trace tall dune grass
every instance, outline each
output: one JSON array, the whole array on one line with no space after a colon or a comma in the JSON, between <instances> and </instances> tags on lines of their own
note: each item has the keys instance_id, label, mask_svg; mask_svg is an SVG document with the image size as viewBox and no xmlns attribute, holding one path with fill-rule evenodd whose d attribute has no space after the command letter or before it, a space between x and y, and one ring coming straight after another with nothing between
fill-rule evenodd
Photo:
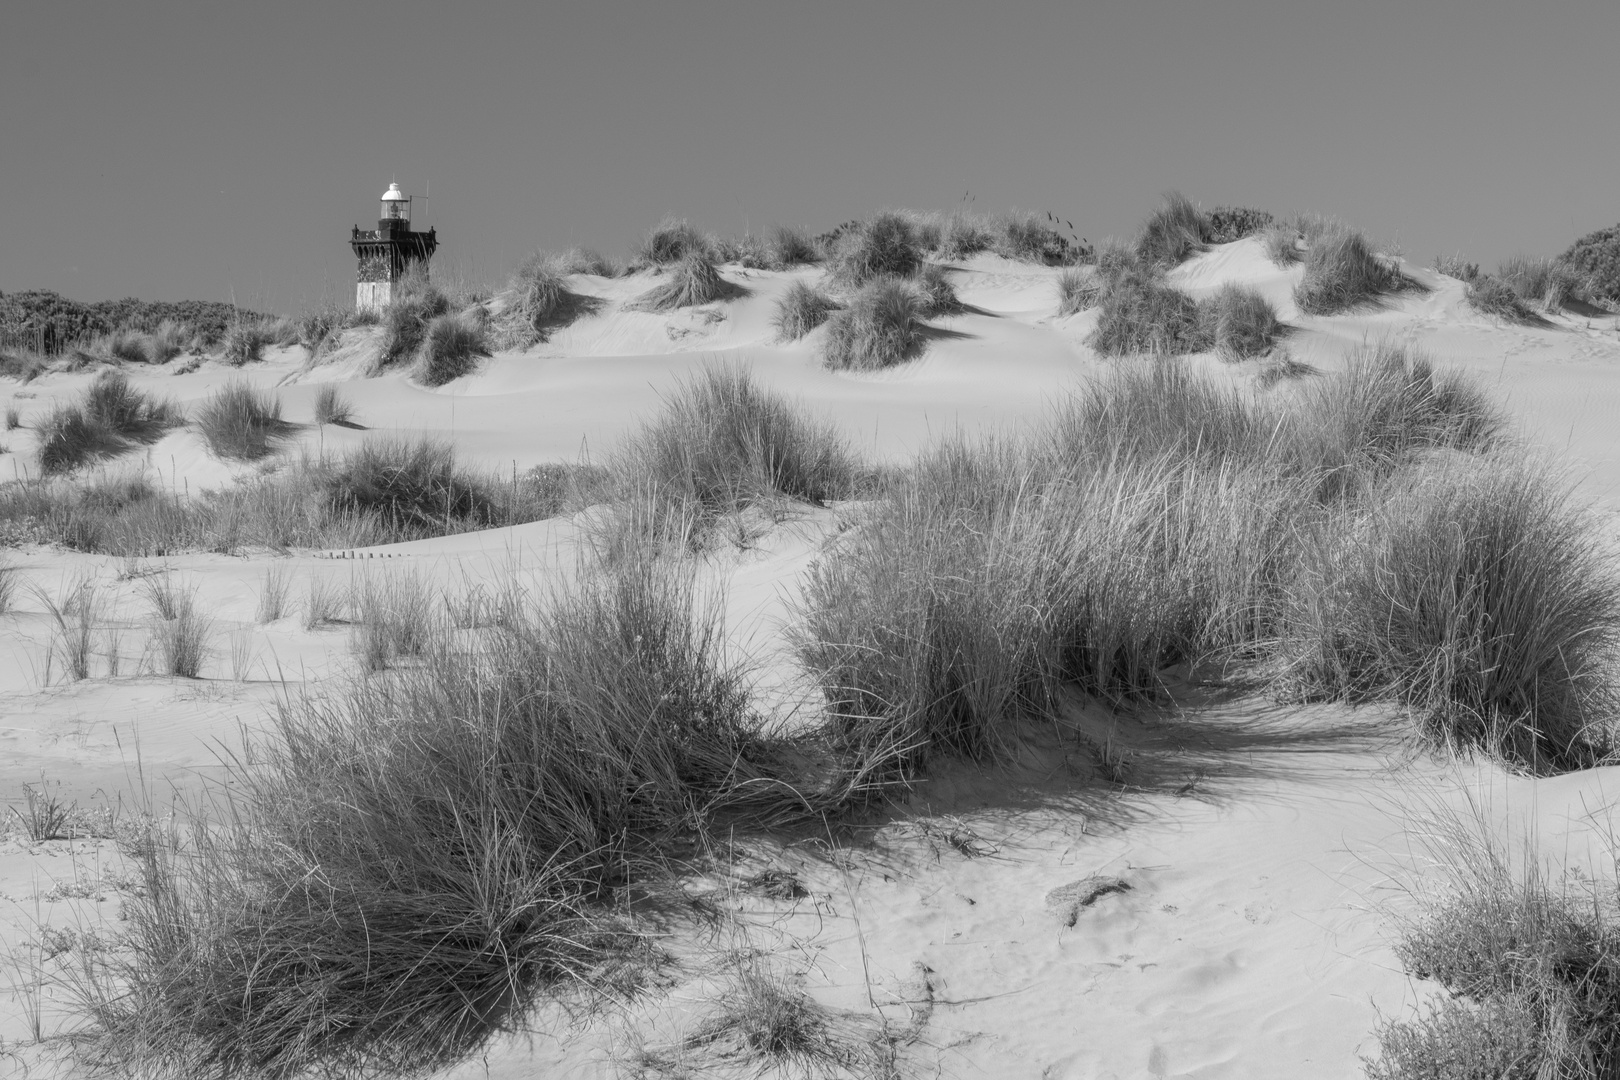
<instances>
[{"instance_id":1,"label":"tall dune grass","mask_svg":"<svg viewBox=\"0 0 1620 1080\"><path fill-rule=\"evenodd\" d=\"M922 264L922 251L911 220L899 213L885 212L859 224L839 237L827 260L827 272L835 284L842 288L857 289L875 279L887 277L907 278L915 274Z\"/></svg>"},{"instance_id":2,"label":"tall dune grass","mask_svg":"<svg viewBox=\"0 0 1620 1080\"><path fill-rule=\"evenodd\" d=\"M1376 252L1360 232L1343 225L1336 225L1308 238L1309 248L1304 257L1305 273L1295 290L1295 299L1302 312L1313 315L1332 315L1375 301L1379 296L1412 287L1412 282L1402 274L1395 260Z\"/></svg>"},{"instance_id":3,"label":"tall dune grass","mask_svg":"<svg viewBox=\"0 0 1620 1080\"><path fill-rule=\"evenodd\" d=\"M43 474L50 475L68 472L99 459L116 456L144 443L152 443L183 422L181 411L172 401L156 398L134 388L125 376L114 372L104 372L86 389L78 401L55 406L37 425L39 463Z\"/></svg>"},{"instance_id":4,"label":"tall dune grass","mask_svg":"<svg viewBox=\"0 0 1620 1080\"><path fill-rule=\"evenodd\" d=\"M631 309L654 311L665 311L704 304L745 295L748 290L722 277L709 255L703 251L693 251L681 259L667 280L635 298L626 306Z\"/></svg>"},{"instance_id":5,"label":"tall dune grass","mask_svg":"<svg viewBox=\"0 0 1620 1080\"><path fill-rule=\"evenodd\" d=\"M894 366L919 356L925 344L922 320L925 308L922 296L910 281L893 277L871 278L856 292L843 309L829 314L822 350L824 365L834 370L873 370Z\"/></svg>"},{"instance_id":6,"label":"tall dune grass","mask_svg":"<svg viewBox=\"0 0 1620 1080\"><path fill-rule=\"evenodd\" d=\"M793 341L803 337L824 323L833 312L841 309L842 305L803 281L794 281L777 301L773 321L780 340Z\"/></svg>"},{"instance_id":7,"label":"tall dune grass","mask_svg":"<svg viewBox=\"0 0 1620 1080\"><path fill-rule=\"evenodd\" d=\"M1161 268L1174 267L1196 253L1205 249L1210 232L1210 224L1205 214L1181 193L1172 191L1165 195L1163 205L1151 214L1143 224L1136 243L1136 255L1144 264Z\"/></svg>"},{"instance_id":8,"label":"tall dune grass","mask_svg":"<svg viewBox=\"0 0 1620 1080\"><path fill-rule=\"evenodd\" d=\"M254 461L273 454L280 444L295 432L296 426L282 419L280 398L272 392L258 390L244 382L232 382L219 389L199 407L195 419L198 431L203 437L212 453L221 458Z\"/></svg>"},{"instance_id":9,"label":"tall dune grass","mask_svg":"<svg viewBox=\"0 0 1620 1080\"><path fill-rule=\"evenodd\" d=\"M506 305L494 326L494 338L499 347L509 349L527 349L548 339L552 332L600 309L602 302L599 298L576 292L568 287L567 276L578 272L612 276L613 267L587 252L569 252L559 256L538 252L521 263L509 282Z\"/></svg>"}]
</instances>

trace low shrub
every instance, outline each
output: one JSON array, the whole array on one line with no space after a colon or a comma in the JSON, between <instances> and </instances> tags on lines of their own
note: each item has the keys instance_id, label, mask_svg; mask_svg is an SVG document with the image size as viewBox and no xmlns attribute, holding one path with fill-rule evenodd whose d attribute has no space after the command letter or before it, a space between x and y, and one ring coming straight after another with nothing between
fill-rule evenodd
<instances>
[{"instance_id":1,"label":"low shrub","mask_svg":"<svg viewBox=\"0 0 1620 1080\"><path fill-rule=\"evenodd\" d=\"M919 355L924 345L922 319L924 304L918 291L908 280L892 277L872 278L855 293L845 309L829 314L823 348L823 362L833 370L875 370L902 363Z\"/></svg>"},{"instance_id":2,"label":"low shrub","mask_svg":"<svg viewBox=\"0 0 1620 1080\"><path fill-rule=\"evenodd\" d=\"M692 256L711 261L713 256L704 237L683 219L666 218L649 232L637 249L637 256L642 262L656 266L663 266L683 262Z\"/></svg>"},{"instance_id":3,"label":"low shrub","mask_svg":"<svg viewBox=\"0 0 1620 1080\"><path fill-rule=\"evenodd\" d=\"M1164 196L1164 205L1149 216L1142 227L1135 246L1136 257L1145 265L1163 268L1174 267L1205 248L1209 232L1209 221L1200 209L1183 195L1172 191Z\"/></svg>"},{"instance_id":4,"label":"low shrub","mask_svg":"<svg viewBox=\"0 0 1620 1080\"><path fill-rule=\"evenodd\" d=\"M184 421L179 408L171 401L154 398L134 388L122 374L104 371L85 391L78 402L58 405L38 424L38 457L42 473L49 475L67 472L101 458L115 456L140 444L153 442Z\"/></svg>"},{"instance_id":5,"label":"low shrub","mask_svg":"<svg viewBox=\"0 0 1620 1080\"><path fill-rule=\"evenodd\" d=\"M479 358L490 355L483 326L473 318L463 315L441 315L428 323L418 376L425 385L436 387L473 373L476 369Z\"/></svg>"},{"instance_id":6,"label":"low shrub","mask_svg":"<svg viewBox=\"0 0 1620 1080\"><path fill-rule=\"evenodd\" d=\"M912 277L922 265L922 254L911 221L899 213L885 211L838 235L827 261L827 270L834 282L843 288L856 289L879 277Z\"/></svg>"},{"instance_id":7,"label":"low shrub","mask_svg":"<svg viewBox=\"0 0 1620 1080\"><path fill-rule=\"evenodd\" d=\"M1199 305L1206 329L1206 335L1220 355L1227 360L1243 360L1265 355L1270 352L1284 329L1277 316L1275 309L1265 297L1253 289L1229 283Z\"/></svg>"},{"instance_id":8,"label":"low shrub","mask_svg":"<svg viewBox=\"0 0 1620 1080\"><path fill-rule=\"evenodd\" d=\"M1404 920L1396 950L1405 967L1419 977L1440 982L1449 994L1415 1020L1388 1022L1379 1030L1380 1059L1367 1062L1369 1076L1379 1080L1488 1076L1528 1080L1540 1077L1604 1077L1620 1070L1620 928L1612 892L1575 876L1555 884L1536 861L1518 870L1489 833L1470 836L1482 823L1440 822L1443 847L1436 852L1448 887L1442 895L1427 897L1420 916Z\"/></svg>"},{"instance_id":9,"label":"low shrub","mask_svg":"<svg viewBox=\"0 0 1620 1080\"><path fill-rule=\"evenodd\" d=\"M1263 232L1274 223L1273 215L1267 211L1245 207L1219 207L1206 214L1207 240L1211 243L1222 244L1232 242Z\"/></svg>"},{"instance_id":10,"label":"low shrub","mask_svg":"<svg viewBox=\"0 0 1620 1080\"><path fill-rule=\"evenodd\" d=\"M666 281L635 298L626 307L633 310L666 311L733 298L747 293L744 288L724 279L708 255L700 251L695 251L682 259Z\"/></svg>"},{"instance_id":11,"label":"low shrub","mask_svg":"<svg viewBox=\"0 0 1620 1080\"><path fill-rule=\"evenodd\" d=\"M1466 285L1465 298L1472 309L1483 314L1507 321L1522 323L1535 323L1539 317L1529 308L1512 285L1493 275L1480 274Z\"/></svg>"},{"instance_id":12,"label":"low shrub","mask_svg":"<svg viewBox=\"0 0 1620 1080\"><path fill-rule=\"evenodd\" d=\"M1591 301L1613 309L1620 304L1620 224L1590 233L1575 241L1556 261L1570 270L1579 282L1582 294Z\"/></svg>"},{"instance_id":13,"label":"low shrub","mask_svg":"<svg viewBox=\"0 0 1620 1080\"><path fill-rule=\"evenodd\" d=\"M782 225L776 225L770 230L768 248L771 260L777 265L784 267L821 262L821 255L812 237L804 230Z\"/></svg>"},{"instance_id":14,"label":"low shrub","mask_svg":"<svg viewBox=\"0 0 1620 1080\"><path fill-rule=\"evenodd\" d=\"M788 341L800 339L825 322L831 313L840 309L841 305L805 282L795 280L777 300L773 323L781 340Z\"/></svg>"},{"instance_id":15,"label":"low shrub","mask_svg":"<svg viewBox=\"0 0 1620 1080\"><path fill-rule=\"evenodd\" d=\"M967 309L957 294L946 267L936 263L926 263L919 270L914 281L922 302L922 315L926 318L960 314Z\"/></svg>"},{"instance_id":16,"label":"low shrub","mask_svg":"<svg viewBox=\"0 0 1620 1080\"><path fill-rule=\"evenodd\" d=\"M211 395L197 411L195 419L196 427L216 457L248 461L254 461L273 453L279 443L296 431L296 426L282 420L280 398L269 392L256 390L245 382L231 382Z\"/></svg>"},{"instance_id":17,"label":"low shrub","mask_svg":"<svg viewBox=\"0 0 1620 1080\"><path fill-rule=\"evenodd\" d=\"M1174 355L1203 351L1211 347L1212 340L1198 304L1188 295L1166 284L1156 274L1133 269L1105 279L1096 329L1087 339L1087 344L1103 356L1119 356L1144 353Z\"/></svg>"},{"instance_id":18,"label":"low shrub","mask_svg":"<svg viewBox=\"0 0 1620 1080\"><path fill-rule=\"evenodd\" d=\"M1332 315L1374 301L1381 295L1410 287L1412 283L1401 273L1396 261L1374 252L1362 233L1340 225L1309 241L1310 246L1305 258L1305 273L1294 294L1301 312L1313 315Z\"/></svg>"},{"instance_id":19,"label":"low shrub","mask_svg":"<svg viewBox=\"0 0 1620 1080\"><path fill-rule=\"evenodd\" d=\"M1583 513L1574 508L1569 492L1541 471L1496 460L1436 466L1394 476L1362 517L1341 536L1325 536L1300 588L1291 676L1305 694L1352 700L1398 700L1412 713L1425 737L1437 745L1485 750L1534 773L1589 767L1612 750L1612 717L1620 699L1609 679L1620 650L1620 585Z\"/></svg>"},{"instance_id":20,"label":"low shrub","mask_svg":"<svg viewBox=\"0 0 1620 1080\"><path fill-rule=\"evenodd\" d=\"M1101 291L1095 273L1076 267L1064 269L1057 279L1059 299L1058 316L1072 315L1097 305Z\"/></svg>"},{"instance_id":21,"label":"low shrub","mask_svg":"<svg viewBox=\"0 0 1620 1080\"><path fill-rule=\"evenodd\" d=\"M451 531L450 522L486 525L496 521L497 495L491 480L457 467L454 448L448 443L431 440L380 437L368 439L320 474L320 485L332 509L341 513L374 516L398 532L419 534Z\"/></svg>"}]
</instances>

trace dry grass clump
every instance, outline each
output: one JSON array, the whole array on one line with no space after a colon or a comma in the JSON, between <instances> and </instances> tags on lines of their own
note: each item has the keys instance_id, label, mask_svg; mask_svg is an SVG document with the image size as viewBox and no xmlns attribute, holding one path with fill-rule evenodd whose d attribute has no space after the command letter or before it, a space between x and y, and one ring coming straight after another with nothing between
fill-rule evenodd
<instances>
[{"instance_id":1,"label":"dry grass clump","mask_svg":"<svg viewBox=\"0 0 1620 1080\"><path fill-rule=\"evenodd\" d=\"M637 532L662 540L699 541L718 519L756 503L784 497L814 504L847 495L853 486L857 465L843 440L831 426L804 418L782 399L758 387L745 367L707 364L695 377L680 384L659 416L628 437L609 466L637 519Z\"/></svg>"},{"instance_id":2,"label":"dry grass clump","mask_svg":"<svg viewBox=\"0 0 1620 1080\"><path fill-rule=\"evenodd\" d=\"M1541 1077L1607 1077L1620 1070L1620 929L1614 896L1593 882L1571 878L1558 883L1549 880L1534 851L1527 851L1519 869L1479 823L1443 822L1440 856L1448 887L1442 895L1427 897L1422 915L1405 923L1396 947L1404 966L1416 976L1440 982L1449 993L1414 1020L1386 1022L1378 1033L1381 1057L1366 1062L1369 1076L1377 1080L1423 1080L1489 1076L1528 1080Z\"/></svg>"},{"instance_id":3,"label":"dry grass clump","mask_svg":"<svg viewBox=\"0 0 1620 1080\"><path fill-rule=\"evenodd\" d=\"M419 661L330 698L287 701L274 731L232 762L232 803L194 830L150 834L138 854L145 888L128 902L130 949L97 955L86 974L94 1053L110 1067L184 1075L412 1074L453 1064L524 1013L539 995L601 979L596 961L628 952L612 902L616 889L655 876L670 845L725 806L769 815L788 798L769 772L740 673L723 659L719 629L688 581L642 563L582 583L468 651L434 622Z\"/></svg>"},{"instance_id":4,"label":"dry grass clump","mask_svg":"<svg viewBox=\"0 0 1620 1080\"><path fill-rule=\"evenodd\" d=\"M1335 224L1314 236L1305 236L1310 249L1304 254L1305 274L1293 293L1301 311L1313 315L1332 315L1375 301L1379 296L1413 287L1413 283L1401 273L1395 260L1375 252L1361 233L1341 224Z\"/></svg>"},{"instance_id":5,"label":"dry grass clump","mask_svg":"<svg viewBox=\"0 0 1620 1080\"><path fill-rule=\"evenodd\" d=\"M121 454L140 444L156 441L172 428L185 422L179 408L172 401L154 398L134 388L122 374L104 371L86 390L78 402L57 405L37 424L39 465L45 475L63 474L96 460Z\"/></svg>"},{"instance_id":6,"label":"dry grass clump","mask_svg":"<svg viewBox=\"0 0 1620 1080\"><path fill-rule=\"evenodd\" d=\"M318 474L320 487L331 508L338 513L378 518L394 532L406 535L430 535L452 532L451 523L487 525L497 520L497 499L490 480L458 467L453 446L436 440L372 437Z\"/></svg>"},{"instance_id":7,"label":"dry grass clump","mask_svg":"<svg viewBox=\"0 0 1620 1080\"><path fill-rule=\"evenodd\" d=\"M1584 292L1585 283L1579 273L1569 265L1556 259L1513 256L1500 263L1495 276L1510 286L1520 299L1529 304L1537 305L1543 312L1556 313Z\"/></svg>"},{"instance_id":8,"label":"dry grass clump","mask_svg":"<svg viewBox=\"0 0 1620 1080\"><path fill-rule=\"evenodd\" d=\"M195 590L185 591L166 577L144 579L142 585L152 612L153 623L152 640L156 648L159 667L164 675L197 679L210 652L208 644L213 622L196 609Z\"/></svg>"},{"instance_id":9,"label":"dry grass clump","mask_svg":"<svg viewBox=\"0 0 1620 1080\"><path fill-rule=\"evenodd\" d=\"M425 385L436 387L473 373L477 368L479 358L491 355L487 344L484 323L469 315L447 315L436 316L427 326L419 369L419 377Z\"/></svg>"},{"instance_id":10,"label":"dry grass clump","mask_svg":"<svg viewBox=\"0 0 1620 1080\"><path fill-rule=\"evenodd\" d=\"M855 293L844 309L829 314L822 352L824 365L833 370L874 370L896 365L920 355L924 343L922 319L924 302L916 287L907 280L891 277L878 277L870 280Z\"/></svg>"},{"instance_id":11,"label":"dry grass clump","mask_svg":"<svg viewBox=\"0 0 1620 1080\"><path fill-rule=\"evenodd\" d=\"M620 267L591 248L573 247L547 258L546 262L551 268L562 274L579 274L612 278L619 276L621 271Z\"/></svg>"},{"instance_id":12,"label":"dry grass clump","mask_svg":"<svg viewBox=\"0 0 1620 1080\"><path fill-rule=\"evenodd\" d=\"M271 392L257 390L245 382L232 382L215 392L198 408L194 423L215 457L248 461L258 460L274 452L278 444L296 431L296 426L282 419L280 398Z\"/></svg>"},{"instance_id":13,"label":"dry grass clump","mask_svg":"<svg viewBox=\"0 0 1620 1080\"><path fill-rule=\"evenodd\" d=\"M1105 273L1100 263L1100 310L1096 327L1086 343L1105 357L1145 353L1172 355L1204 351L1212 346L1211 334L1196 300L1165 283L1161 275L1149 265L1134 262L1123 265L1111 265Z\"/></svg>"},{"instance_id":14,"label":"dry grass clump","mask_svg":"<svg viewBox=\"0 0 1620 1080\"><path fill-rule=\"evenodd\" d=\"M915 286L921 298L923 317L928 318L960 314L967 309L960 299L950 278L948 268L936 263L926 263L919 270L914 280Z\"/></svg>"},{"instance_id":15,"label":"dry grass clump","mask_svg":"<svg viewBox=\"0 0 1620 1080\"><path fill-rule=\"evenodd\" d=\"M922 251L911 220L899 213L884 212L854 226L838 236L826 261L828 275L842 288L856 289L875 279L886 277L910 278L922 265Z\"/></svg>"},{"instance_id":16,"label":"dry grass clump","mask_svg":"<svg viewBox=\"0 0 1620 1080\"><path fill-rule=\"evenodd\" d=\"M318 425L334 424L341 426L353 426L354 408L352 403L343 398L337 386L332 383L324 383L318 388L313 408L313 422Z\"/></svg>"},{"instance_id":17,"label":"dry grass clump","mask_svg":"<svg viewBox=\"0 0 1620 1080\"><path fill-rule=\"evenodd\" d=\"M684 219L666 218L651 230L637 248L636 254L638 261L655 266L663 266L683 262L693 256L709 260L713 258L706 238Z\"/></svg>"},{"instance_id":18,"label":"dry grass clump","mask_svg":"<svg viewBox=\"0 0 1620 1080\"><path fill-rule=\"evenodd\" d=\"M1164 205L1150 216L1143 225L1135 246L1136 257L1144 264L1151 267L1170 268L1180 264L1193 254L1205 250L1210 231L1209 221L1199 208L1179 192L1171 191L1164 196Z\"/></svg>"},{"instance_id":19,"label":"dry grass clump","mask_svg":"<svg viewBox=\"0 0 1620 1080\"><path fill-rule=\"evenodd\" d=\"M768 238L768 249L771 260L777 266L784 267L821 262L821 254L812 236L804 230L784 225L773 225Z\"/></svg>"},{"instance_id":20,"label":"dry grass clump","mask_svg":"<svg viewBox=\"0 0 1620 1080\"><path fill-rule=\"evenodd\" d=\"M1476 311L1506 321L1531 324L1539 321L1538 316L1523 300L1511 284L1493 275L1479 274L1469 281L1465 290L1465 297L1470 307Z\"/></svg>"},{"instance_id":21,"label":"dry grass clump","mask_svg":"<svg viewBox=\"0 0 1620 1080\"><path fill-rule=\"evenodd\" d=\"M426 339L428 326L434 319L450 313L450 301L447 295L429 282L424 264L417 262L412 264L396 286L396 296L381 312L381 323L384 331L380 351L374 365L373 374L415 359L420 353Z\"/></svg>"},{"instance_id":22,"label":"dry grass clump","mask_svg":"<svg viewBox=\"0 0 1620 1080\"><path fill-rule=\"evenodd\" d=\"M558 256L537 252L522 263L512 277L505 307L496 322L494 336L499 348L523 350L547 340L552 332L598 310L602 302L599 298L574 292L568 288L567 275L574 273L594 273L611 267L595 266L583 270L575 268L580 260L571 259L573 252Z\"/></svg>"},{"instance_id":23,"label":"dry grass clump","mask_svg":"<svg viewBox=\"0 0 1620 1080\"><path fill-rule=\"evenodd\" d=\"M746 294L745 288L723 278L706 251L696 250L682 258L667 280L635 298L626 307L633 310L666 311L734 298Z\"/></svg>"},{"instance_id":24,"label":"dry grass clump","mask_svg":"<svg viewBox=\"0 0 1620 1080\"><path fill-rule=\"evenodd\" d=\"M1590 767L1612 751L1612 718L1620 699L1611 679L1620 651L1620 587L1585 514L1574 506L1566 488L1540 470L1501 460L1435 466L1401 473L1384 486L1343 533L1323 536L1299 584L1290 679L1307 695L1350 700L1394 700L1409 709L1425 738L1438 745L1483 750L1535 773Z\"/></svg>"},{"instance_id":25,"label":"dry grass clump","mask_svg":"<svg viewBox=\"0 0 1620 1080\"><path fill-rule=\"evenodd\" d=\"M1081 261L1085 249L1059 232L1057 219L1049 212L1042 214L1017 209L993 214L988 224L991 250L1008 259L1051 266L1068 265ZM949 226L941 234L939 247L944 248L948 243L959 245L963 238L949 236Z\"/></svg>"},{"instance_id":26,"label":"dry grass clump","mask_svg":"<svg viewBox=\"0 0 1620 1080\"><path fill-rule=\"evenodd\" d=\"M1229 360L1241 360L1267 355L1286 328L1279 320L1275 309L1265 297L1253 289L1229 283L1199 305L1209 337L1220 356Z\"/></svg>"},{"instance_id":27,"label":"dry grass clump","mask_svg":"<svg viewBox=\"0 0 1620 1080\"><path fill-rule=\"evenodd\" d=\"M781 340L792 341L803 337L826 321L830 314L841 309L842 305L815 288L801 281L796 281L789 285L777 302L772 322Z\"/></svg>"},{"instance_id":28,"label":"dry grass clump","mask_svg":"<svg viewBox=\"0 0 1620 1080\"><path fill-rule=\"evenodd\" d=\"M990 250L995 241L993 233L977 216L958 211L946 216L940 225L938 241L935 250L939 257L946 259L956 259L967 258L984 251Z\"/></svg>"},{"instance_id":29,"label":"dry grass clump","mask_svg":"<svg viewBox=\"0 0 1620 1080\"><path fill-rule=\"evenodd\" d=\"M1059 302L1058 315L1062 317L1075 314L1098 304L1101 292L1095 272L1077 267L1064 269L1057 279Z\"/></svg>"}]
</instances>

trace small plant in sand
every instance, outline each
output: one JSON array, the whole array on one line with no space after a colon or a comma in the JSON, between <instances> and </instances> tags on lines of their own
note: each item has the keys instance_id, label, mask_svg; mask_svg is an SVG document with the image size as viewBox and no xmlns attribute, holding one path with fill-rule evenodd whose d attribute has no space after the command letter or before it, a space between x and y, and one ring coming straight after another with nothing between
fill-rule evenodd
<instances>
[{"instance_id":1,"label":"small plant in sand","mask_svg":"<svg viewBox=\"0 0 1620 1080\"><path fill-rule=\"evenodd\" d=\"M243 321L233 326L225 337L222 359L229 365L239 367L262 360L264 348L269 339L264 327L260 323Z\"/></svg>"},{"instance_id":2,"label":"small plant in sand","mask_svg":"<svg viewBox=\"0 0 1620 1080\"><path fill-rule=\"evenodd\" d=\"M475 372L479 358L490 356L483 325L468 315L446 315L437 316L427 326L418 376L426 386L440 386Z\"/></svg>"},{"instance_id":3,"label":"small plant in sand","mask_svg":"<svg viewBox=\"0 0 1620 1080\"><path fill-rule=\"evenodd\" d=\"M257 622L268 623L279 621L287 615L290 609L290 577L284 566L272 566L267 568L263 576L256 614Z\"/></svg>"},{"instance_id":4,"label":"small plant in sand","mask_svg":"<svg viewBox=\"0 0 1620 1080\"><path fill-rule=\"evenodd\" d=\"M578 274L612 278L620 276L621 268L614 262L591 249L579 247L573 247L559 253L548 257L547 262L554 269L564 274Z\"/></svg>"},{"instance_id":5,"label":"small plant in sand","mask_svg":"<svg viewBox=\"0 0 1620 1080\"><path fill-rule=\"evenodd\" d=\"M1465 298L1472 309L1481 313L1504 321L1529 324L1539 321L1539 317L1524 301L1511 284L1493 275L1480 273L1466 285Z\"/></svg>"},{"instance_id":6,"label":"small plant in sand","mask_svg":"<svg viewBox=\"0 0 1620 1080\"><path fill-rule=\"evenodd\" d=\"M791 341L801 338L824 323L832 312L842 309L842 305L803 281L793 281L777 300L773 322L780 340Z\"/></svg>"},{"instance_id":7,"label":"small plant in sand","mask_svg":"<svg viewBox=\"0 0 1620 1080\"><path fill-rule=\"evenodd\" d=\"M633 310L664 311L705 304L744 295L745 289L723 278L709 256L704 251L693 251L681 259L667 280L632 300L626 307Z\"/></svg>"},{"instance_id":8,"label":"small plant in sand","mask_svg":"<svg viewBox=\"0 0 1620 1080\"><path fill-rule=\"evenodd\" d=\"M20 408L14 405L8 405L5 410L4 417L4 428L8 431L16 430L22 427Z\"/></svg>"},{"instance_id":9,"label":"small plant in sand","mask_svg":"<svg viewBox=\"0 0 1620 1080\"><path fill-rule=\"evenodd\" d=\"M922 317L929 318L960 314L967 309L960 299L950 278L948 269L936 263L927 263L916 273L915 284L922 301Z\"/></svg>"},{"instance_id":10,"label":"small plant in sand","mask_svg":"<svg viewBox=\"0 0 1620 1080\"><path fill-rule=\"evenodd\" d=\"M86 578L75 582L61 597L53 598L41 589L35 589L35 595L50 617L53 625L53 636L46 666L46 679L50 679L51 661L60 662L65 674L76 682L90 677L95 633L102 615L103 598L92 580Z\"/></svg>"},{"instance_id":11,"label":"small plant in sand","mask_svg":"<svg viewBox=\"0 0 1620 1080\"><path fill-rule=\"evenodd\" d=\"M1072 315L1092 307L1098 303L1101 291L1094 272L1077 267L1063 269L1057 280L1059 303L1058 313L1060 317Z\"/></svg>"},{"instance_id":12,"label":"small plant in sand","mask_svg":"<svg viewBox=\"0 0 1620 1080\"><path fill-rule=\"evenodd\" d=\"M48 475L70 471L95 460L120 454L140 444L153 442L184 421L178 407L171 401L155 398L135 389L124 375L114 372L102 372L76 403L57 405L38 425L38 455L42 472Z\"/></svg>"},{"instance_id":13,"label":"small plant in sand","mask_svg":"<svg viewBox=\"0 0 1620 1080\"><path fill-rule=\"evenodd\" d=\"M432 597L421 579L412 574L381 579L369 577L353 588L356 622L351 641L352 650L363 671L373 673L386 670L398 658L421 658L432 640L442 632L435 626L436 612Z\"/></svg>"},{"instance_id":14,"label":"small plant in sand","mask_svg":"<svg viewBox=\"0 0 1620 1080\"><path fill-rule=\"evenodd\" d=\"M352 426L354 413L353 405L343 397L335 383L323 383L317 391L313 412L313 422L319 425L332 424L342 426Z\"/></svg>"},{"instance_id":15,"label":"small plant in sand","mask_svg":"<svg viewBox=\"0 0 1620 1080\"><path fill-rule=\"evenodd\" d=\"M198 611L195 602L195 590L185 591L166 577L144 579L142 585L152 611L153 623L152 640L155 647L160 671L167 675L194 679L199 677L202 666L210 652L208 643L212 628L212 621Z\"/></svg>"},{"instance_id":16,"label":"small plant in sand","mask_svg":"<svg viewBox=\"0 0 1620 1080\"><path fill-rule=\"evenodd\" d=\"M271 392L257 390L245 382L231 382L208 398L195 414L195 425L214 455L221 458L248 461L258 460L274 452L279 443L292 435L297 426L283 420L280 398Z\"/></svg>"},{"instance_id":17,"label":"small plant in sand","mask_svg":"<svg viewBox=\"0 0 1620 1080\"><path fill-rule=\"evenodd\" d=\"M830 314L822 350L824 365L833 370L875 370L900 364L919 355L924 345L923 300L913 283L902 278L882 277L871 279L855 293L844 309Z\"/></svg>"}]
</instances>

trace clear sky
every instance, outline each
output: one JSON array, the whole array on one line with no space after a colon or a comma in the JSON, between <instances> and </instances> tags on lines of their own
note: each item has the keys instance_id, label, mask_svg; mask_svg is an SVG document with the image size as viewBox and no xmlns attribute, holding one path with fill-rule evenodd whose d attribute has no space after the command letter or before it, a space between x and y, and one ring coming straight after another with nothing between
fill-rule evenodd
<instances>
[{"instance_id":1,"label":"clear sky","mask_svg":"<svg viewBox=\"0 0 1620 1080\"><path fill-rule=\"evenodd\" d=\"M0 292L47 287L77 298L228 299L280 313L353 294L348 228L376 218L376 199L391 179L430 199L417 221L441 231L435 272L492 283L529 250L580 243L617 256L667 213L723 233L787 222L819 230L885 206L949 208L970 191L978 209L1052 209L1091 239L1127 235L1170 187L1200 202L1333 212L1425 263L1444 250L1489 263L1512 253L1555 254L1581 233L1620 222L1620 4L1613 0L1140 0L1098 2L914 0L687 0L416 3L17 0L6 8L0 45Z\"/></svg>"}]
</instances>

